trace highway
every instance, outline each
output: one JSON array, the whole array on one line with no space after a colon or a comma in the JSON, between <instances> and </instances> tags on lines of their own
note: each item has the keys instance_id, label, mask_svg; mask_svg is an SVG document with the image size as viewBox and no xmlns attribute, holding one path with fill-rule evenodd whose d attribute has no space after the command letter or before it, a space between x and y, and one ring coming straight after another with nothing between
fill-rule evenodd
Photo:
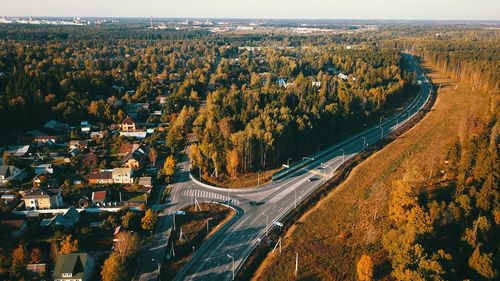
<instances>
[{"instance_id":1,"label":"highway","mask_svg":"<svg viewBox=\"0 0 500 281\"><path fill-rule=\"evenodd\" d=\"M180 165L176 184L172 189L170 201L162 213L161 219L155 235L158 239L160 246L156 246L147 251L145 255L145 263L140 280L156 280L158 270L157 261L162 261L161 252L165 253L167 246L164 240L168 238L173 221L172 212L192 203L194 198L200 201L210 201L227 202L237 210L237 215L196 250L191 261L186 264L176 276L174 280L232 280L233 272L237 272L247 258L264 237L270 228L275 227L274 223L278 222L298 204L330 178L342 164L362 152L370 146L390 134L413 118L424 106L430 98L432 86L420 67L416 63L413 57L406 55L411 62L421 84L420 90L416 98L402 111L396 115L325 150L306 166L276 181L257 188L237 189L230 190L203 185L196 182L189 174L189 164L186 159Z\"/></svg>"}]
</instances>

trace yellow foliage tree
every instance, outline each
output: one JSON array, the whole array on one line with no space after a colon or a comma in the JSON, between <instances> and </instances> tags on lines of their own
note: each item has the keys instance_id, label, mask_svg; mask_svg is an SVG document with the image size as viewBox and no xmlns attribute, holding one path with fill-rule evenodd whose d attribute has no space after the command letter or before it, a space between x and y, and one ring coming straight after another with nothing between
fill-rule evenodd
<instances>
[{"instance_id":1,"label":"yellow foliage tree","mask_svg":"<svg viewBox=\"0 0 500 281\"><path fill-rule=\"evenodd\" d=\"M151 209L147 209L144 216L141 220L142 227L143 229L148 231L152 231L156 222L156 217Z\"/></svg>"},{"instance_id":2,"label":"yellow foliage tree","mask_svg":"<svg viewBox=\"0 0 500 281\"><path fill-rule=\"evenodd\" d=\"M227 154L227 167L226 167L228 172L232 178L236 178L237 174L237 168L239 163L238 154L238 153L235 149L230 151Z\"/></svg>"},{"instance_id":3,"label":"yellow foliage tree","mask_svg":"<svg viewBox=\"0 0 500 281\"><path fill-rule=\"evenodd\" d=\"M358 280L363 281L368 281L372 280L373 276L373 264L372 260L370 256L366 254L363 254L357 264L356 271L357 272Z\"/></svg>"},{"instance_id":4,"label":"yellow foliage tree","mask_svg":"<svg viewBox=\"0 0 500 281\"><path fill-rule=\"evenodd\" d=\"M79 251L78 240L76 239L73 240L71 235L67 235L63 240L60 245L60 253L64 255L73 253Z\"/></svg>"},{"instance_id":5,"label":"yellow foliage tree","mask_svg":"<svg viewBox=\"0 0 500 281\"><path fill-rule=\"evenodd\" d=\"M105 260L101 273L102 281L119 281L127 279L127 274L123 257L113 252L109 258Z\"/></svg>"},{"instance_id":6,"label":"yellow foliage tree","mask_svg":"<svg viewBox=\"0 0 500 281\"><path fill-rule=\"evenodd\" d=\"M171 155L166 158L163 168L163 172L169 182L171 180L175 172L176 164L175 158Z\"/></svg>"}]
</instances>

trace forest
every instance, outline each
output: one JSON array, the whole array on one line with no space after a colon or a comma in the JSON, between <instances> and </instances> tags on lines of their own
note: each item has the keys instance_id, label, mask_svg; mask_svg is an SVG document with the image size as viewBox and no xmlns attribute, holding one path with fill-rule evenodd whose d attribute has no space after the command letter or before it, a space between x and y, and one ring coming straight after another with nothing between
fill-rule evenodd
<instances>
[{"instance_id":1,"label":"forest","mask_svg":"<svg viewBox=\"0 0 500 281\"><path fill-rule=\"evenodd\" d=\"M498 146L497 141L499 125L496 114L491 113L486 119L470 118L465 122L463 130L449 146L443 169L445 180L428 186L413 185L402 181L395 182L391 200L389 204L389 216L392 222L392 228L384 236L383 244L388 253L393 269L392 275L398 280L483 280L493 279L498 276L498 226L500 222L500 211L498 187L499 168L498 163Z\"/></svg>"},{"instance_id":2,"label":"forest","mask_svg":"<svg viewBox=\"0 0 500 281\"><path fill-rule=\"evenodd\" d=\"M194 167L201 167L205 175L237 177L240 173L276 168L289 159L298 160L307 154L323 148L369 122L380 118L380 112L409 87L413 75L404 71L405 64L396 48L368 44L366 38L343 35L330 37L324 36L274 35L229 35L225 36L198 31L155 31L139 32L139 28L111 27L99 27L84 29L69 27L21 27L15 32L7 26L0 26L0 59L0 125L5 130L4 138L41 125L52 118L74 125L85 119L104 128L126 118L126 105L132 103L146 103L162 97L161 116L139 116L139 122L160 121L167 125L168 133L162 137L174 155L181 151L192 128L197 141L190 149Z\"/></svg>"}]
</instances>

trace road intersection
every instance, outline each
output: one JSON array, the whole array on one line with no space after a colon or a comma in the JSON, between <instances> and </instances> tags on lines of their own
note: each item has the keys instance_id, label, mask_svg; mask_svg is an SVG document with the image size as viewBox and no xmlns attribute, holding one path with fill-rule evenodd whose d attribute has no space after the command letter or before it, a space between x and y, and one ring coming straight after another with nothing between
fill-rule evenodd
<instances>
[{"instance_id":1,"label":"road intersection","mask_svg":"<svg viewBox=\"0 0 500 281\"><path fill-rule=\"evenodd\" d=\"M179 169L166 208L160 213L159 222L154 235L154 243L142 254L146 257L142 263L140 280L158 280L158 260L161 264L168 247L168 239L173 223L173 215L175 211L192 204L195 197L198 201L211 201L224 202L232 206L238 214L222 227L196 250L190 262L186 264L176 276L174 280L231 280L233 276L233 269L237 271L270 229L303 200L316 190L328 179L332 177L337 169L350 159L363 152L366 148L392 133L413 118L426 104L431 96L432 86L420 67L416 64L414 56L405 55L410 60L420 82L420 90L417 96L407 108L396 115L327 149L320 153L308 164L276 181L261 186L257 188L235 189L230 190L205 185L195 180L190 173L190 164L186 155L178 165Z\"/></svg>"}]
</instances>

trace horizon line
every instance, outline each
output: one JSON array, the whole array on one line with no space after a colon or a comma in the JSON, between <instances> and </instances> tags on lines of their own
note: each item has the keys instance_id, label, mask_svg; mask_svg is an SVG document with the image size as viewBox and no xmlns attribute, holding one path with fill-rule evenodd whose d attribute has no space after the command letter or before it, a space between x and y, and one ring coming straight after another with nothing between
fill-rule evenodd
<instances>
[{"instance_id":1,"label":"horizon line","mask_svg":"<svg viewBox=\"0 0 500 281\"><path fill-rule=\"evenodd\" d=\"M11 18L31 17L34 18L107 18L130 19L150 19L151 17L154 19L174 19L213 20L284 20L294 20L317 21L356 21L429 21L444 22L448 21L465 22L500 22L500 19L421 19L375 18L261 18L257 17L253 18L225 17L187 17L165 16L157 16L159 17L151 16L84 16L70 15L58 16L50 15L52 16L34 15L0 15L0 17Z\"/></svg>"}]
</instances>

